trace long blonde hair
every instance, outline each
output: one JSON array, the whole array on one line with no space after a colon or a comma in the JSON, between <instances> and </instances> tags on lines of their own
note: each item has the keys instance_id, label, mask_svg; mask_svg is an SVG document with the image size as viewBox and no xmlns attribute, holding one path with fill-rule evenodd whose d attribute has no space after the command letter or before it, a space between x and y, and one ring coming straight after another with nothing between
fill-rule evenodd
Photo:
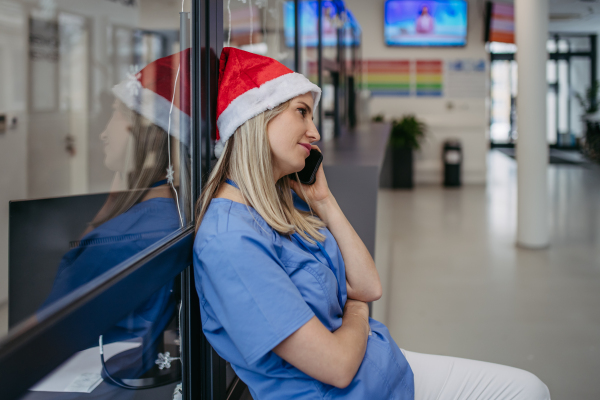
<instances>
[{"instance_id":1,"label":"long blonde hair","mask_svg":"<svg viewBox=\"0 0 600 400\"><path fill-rule=\"evenodd\" d=\"M271 228L283 235L289 235L296 232L311 243L315 240L324 241L324 237L318 230L326 225L311 212L299 211L294 207L289 176L281 177L274 185L273 164L267 132L267 126L270 121L288 108L290 101L264 112L250 119L240 126L225 144L223 153L213 169L198 201L196 209L197 220L196 227L197 231L207 210L219 187L227 178L232 179L238 185L246 204L255 209Z\"/></svg>"},{"instance_id":2,"label":"long blonde hair","mask_svg":"<svg viewBox=\"0 0 600 400\"><path fill-rule=\"evenodd\" d=\"M106 203L89 225L94 228L125 212L140 201L148 191L151 185L165 177L169 161L168 146L167 141L171 140L171 148L178 148L178 141L168 136L167 132L138 113L128 108L124 103L116 99L116 109L124 115L130 123L132 139L131 158L127 161L128 167L124 177L126 184L125 191L111 193Z\"/></svg>"}]
</instances>

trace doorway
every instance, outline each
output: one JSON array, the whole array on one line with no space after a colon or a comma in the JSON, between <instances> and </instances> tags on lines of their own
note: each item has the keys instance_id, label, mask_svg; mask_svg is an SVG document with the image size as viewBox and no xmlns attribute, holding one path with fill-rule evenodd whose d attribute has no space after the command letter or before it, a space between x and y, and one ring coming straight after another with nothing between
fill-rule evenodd
<instances>
[{"instance_id":1,"label":"doorway","mask_svg":"<svg viewBox=\"0 0 600 400\"><path fill-rule=\"evenodd\" d=\"M583 111L577 99L577 95L584 96L586 91L597 78L596 69L596 35L582 34L553 34L546 43L549 55L547 63L547 142L552 148L574 149L579 148L580 140L585 133L581 118ZM515 45L505 45L498 43L490 43L491 62L490 109L490 141L492 147L513 147L518 137L516 104L518 100L517 88L518 70L515 54L516 49Z\"/></svg>"}]
</instances>

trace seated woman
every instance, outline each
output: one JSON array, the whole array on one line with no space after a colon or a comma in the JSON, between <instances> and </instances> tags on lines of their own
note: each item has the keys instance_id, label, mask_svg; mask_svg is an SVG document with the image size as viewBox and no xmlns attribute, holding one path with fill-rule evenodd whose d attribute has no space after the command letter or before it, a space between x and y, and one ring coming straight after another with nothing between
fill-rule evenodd
<instances>
[{"instance_id":1,"label":"seated woman","mask_svg":"<svg viewBox=\"0 0 600 400\"><path fill-rule=\"evenodd\" d=\"M180 228L182 223L178 208L176 187L173 182L173 162L176 153L171 154L171 149L179 149L180 139L190 132L180 132L179 124L170 124L169 111L173 97L174 84L180 58L189 64L189 49L157 60L113 88L115 97L112 115L100 137L104 145L104 164L114 175L112 186L106 201L82 236L77 245L63 256L50 293L43 306L47 306L101 275ZM103 344L129 340L138 341L142 344L127 357L113 358L109 364L108 371L129 379L138 378L152 368L158 369L156 361L164 343L163 333L176 317L176 300L174 282L167 283L129 315L103 334ZM180 114L178 101L173 113ZM189 119L189 109L183 108ZM165 80L168 84L158 85Z\"/></svg>"},{"instance_id":2,"label":"seated woman","mask_svg":"<svg viewBox=\"0 0 600 400\"><path fill-rule=\"evenodd\" d=\"M385 325L368 317L367 303L381 298L382 288L375 265L367 249L346 218L329 190L322 165L313 185L302 185L289 177L304 168L304 160L320 138L312 118L320 97L320 88L272 59L225 47L220 59L220 79L217 110L219 134L216 151L219 158L205 186L198 204L198 223L194 249L196 285L200 300L203 331L214 349L230 363L237 374L248 386L254 399L541 399L549 399L548 389L539 379L526 371L499 365L455 358L413 353L399 349Z\"/></svg>"}]
</instances>

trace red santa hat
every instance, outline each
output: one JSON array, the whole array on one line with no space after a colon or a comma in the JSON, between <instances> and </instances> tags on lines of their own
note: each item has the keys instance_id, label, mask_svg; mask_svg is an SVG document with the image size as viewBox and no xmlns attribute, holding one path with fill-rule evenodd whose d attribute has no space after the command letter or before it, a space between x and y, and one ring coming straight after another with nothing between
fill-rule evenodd
<instances>
[{"instance_id":1,"label":"red santa hat","mask_svg":"<svg viewBox=\"0 0 600 400\"><path fill-rule=\"evenodd\" d=\"M274 59L226 46L222 51L220 58L219 79L217 107L217 141L215 147L215 156L220 157L225 143L244 122L297 96L311 92L314 103L314 110L317 106L321 95L321 89L301 74L294 72Z\"/></svg>"},{"instance_id":2,"label":"red santa hat","mask_svg":"<svg viewBox=\"0 0 600 400\"><path fill-rule=\"evenodd\" d=\"M160 59L149 64L135 74L130 74L126 80L114 86L112 90L115 96L124 103L127 107L143 116L170 134L189 145L191 108L190 103L190 48Z\"/></svg>"}]
</instances>

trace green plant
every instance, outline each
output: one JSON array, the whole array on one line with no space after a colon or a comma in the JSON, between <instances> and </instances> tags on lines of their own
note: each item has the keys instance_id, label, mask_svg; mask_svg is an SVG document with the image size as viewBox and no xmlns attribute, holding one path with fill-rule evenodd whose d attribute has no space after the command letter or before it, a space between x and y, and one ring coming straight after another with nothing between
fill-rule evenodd
<instances>
[{"instance_id":1,"label":"green plant","mask_svg":"<svg viewBox=\"0 0 600 400\"><path fill-rule=\"evenodd\" d=\"M372 122L384 122L384 115L380 113L372 117Z\"/></svg>"},{"instance_id":2,"label":"green plant","mask_svg":"<svg viewBox=\"0 0 600 400\"><path fill-rule=\"evenodd\" d=\"M418 119L413 115L405 115L399 120L393 120L392 125L390 141L392 147L399 148L419 149L421 140L423 139L427 132L427 127L425 123Z\"/></svg>"},{"instance_id":3,"label":"green plant","mask_svg":"<svg viewBox=\"0 0 600 400\"><path fill-rule=\"evenodd\" d=\"M598 121L594 121L591 117L599 111L600 101L599 95L600 87L600 82L596 81L587 89L584 96L578 93L575 94L575 97L578 101L584 112L583 119L586 127L584 144L583 149L583 153L590 159L600 164L600 126Z\"/></svg>"},{"instance_id":4,"label":"green plant","mask_svg":"<svg viewBox=\"0 0 600 400\"><path fill-rule=\"evenodd\" d=\"M579 93L575 93L575 97L580 105L584 111L584 117L598 112L599 108L600 98L599 99L600 82L596 80L586 91L584 96Z\"/></svg>"}]
</instances>

